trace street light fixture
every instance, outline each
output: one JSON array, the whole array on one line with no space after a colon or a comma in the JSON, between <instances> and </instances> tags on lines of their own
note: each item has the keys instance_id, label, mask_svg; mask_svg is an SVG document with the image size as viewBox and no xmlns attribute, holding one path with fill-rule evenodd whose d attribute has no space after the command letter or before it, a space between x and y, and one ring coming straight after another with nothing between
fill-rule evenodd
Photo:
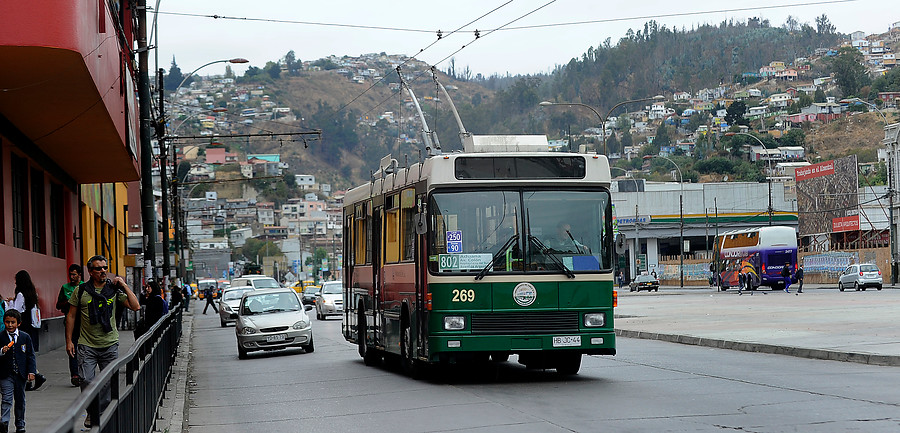
<instances>
[{"instance_id":1,"label":"street light fixture","mask_svg":"<svg viewBox=\"0 0 900 433\"><path fill-rule=\"evenodd\" d=\"M625 104L637 102L641 102L651 100L662 100L666 98L662 95L656 95L656 96L644 98L622 101L613 106L607 113L606 117L603 117L596 109L589 105L581 103L567 102L558 102L543 101L538 104L543 107L550 106L578 106L590 109L600 119L602 132L603 155L608 156L608 150L606 146L607 136L606 138L605 125L606 121L615 109Z\"/></svg>"},{"instance_id":2,"label":"street light fixture","mask_svg":"<svg viewBox=\"0 0 900 433\"><path fill-rule=\"evenodd\" d=\"M168 245L169 241L168 234L169 219L168 210L168 183L167 179L168 163L167 159L168 147L166 143L164 101L165 89L163 85L163 70L159 68L159 85L160 93L159 98L160 120L157 131L157 137L160 154L160 185L162 194L163 218L164 227L163 242L164 255L163 258L164 282L169 278L170 265ZM230 59L217 60L203 64L185 76L175 89L174 94L176 95L187 79L203 68L210 65L220 63L230 63L235 64L248 63L249 60L242 58L234 58Z\"/></svg>"},{"instance_id":3,"label":"street light fixture","mask_svg":"<svg viewBox=\"0 0 900 433\"><path fill-rule=\"evenodd\" d=\"M767 160L769 167L769 172L766 177L768 186L768 206L767 210L768 218L768 225L771 226L774 212L772 201L772 187L771 178L772 174L771 157L767 152ZM764 149L766 147L763 142L756 136L748 133L740 132L728 132L723 135L730 137L736 135L741 135L750 137L757 141Z\"/></svg>"},{"instance_id":4,"label":"street light fixture","mask_svg":"<svg viewBox=\"0 0 900 433\"><path fill-rule=\"evenodd\" d=\"M654 155L653 158L659 158L667 160L674 165L679 175L680 190L679 201L680 234L679 250L680 252L680 287L684 288L684 244L683 231L684 227L683 208L683 175L677 163L667 157L660 155Z\"/></svg>"},{"instance_id":5,"label":"street light fixture","mask_svg":"<svg viewBox=\"0 0 900 433\"><path fill-rule=\"evenodd\" d=\"M637 196L636 196L635 213L635 220L634 224L635 232L635 238L634 243L635 247L633 251L635 261L634 262L634 275L632 275L632 280L639 272L638 260L640 252L639 229L639 217L637 209ZM638 184L633 175L629 178L634 184L636 194L639 192ZM609 169L621 170L627 176L629 172L620 167L610 166Z\"/></svg>"},{"instance_id":6,"label":"street light fixture","mask_svg":"<svg viewBox=\"0 0 900 433\"><path fill-rule=\"evenodd\" d=\"M175 95L177 95L179 89L183 86L185 82L197 72L201 69L212 64L225 63L240 64L249 63L249 60L242 58L234 58L230 59L225 59L212 61L202 65L198 67L192 71L188 74L184 76L184 78L175 89L173 93Z\"/></svg>"}]
</instances>

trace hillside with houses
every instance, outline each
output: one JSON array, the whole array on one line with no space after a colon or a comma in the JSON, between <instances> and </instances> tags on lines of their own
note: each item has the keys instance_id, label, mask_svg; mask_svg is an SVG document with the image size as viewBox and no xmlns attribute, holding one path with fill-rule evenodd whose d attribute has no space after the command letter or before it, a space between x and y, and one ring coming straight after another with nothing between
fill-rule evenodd
<instances>
[{"instance_id":1,"label":"hillside with houses","mask_svg":"<svg viewBox=\"0 0 900 433\"><path fill-rule=\"evenodd\" d=\"M468 130L477 134L542 133L550 136L550 151L575 150L582 145L604 153L629 177L657 180L673 180L672 167L648 156L659 155L674 159L690 182L789 179L796 168L825 159L856 154L867 183L884 184L884 152L878 151L882 134L877 124L896 120L900 81L893 52L900 37L899 23L882 35L824 35L815 41L835 39L835 45L797 49L804 56L767 58L756 67L733 71L731 80L693 90L676 78L644 94L625 95L645 102L616 105L586 91L575 93L569 101L561 98L571 90L572 72L602 57L598 51L547 76L511 77L460 76L452 71L434 71L447 88ZM241 246L248 238L279 242L281 252L300 251L300 244L326 248L329 240L340 239L339 206L344 189L367 180L380 157L391 152L400 161L419 158L422 128L414 105L420 104L447 151L460 150L455 123L444 98L436 92L429 66L406 56L380 53L288 63L280 60L242 76L205 77L181 87L174 96L169 127L173 135L200 136L177 145L180 181L192 184L185 223L193 240L201 244ZM655 29L649 37L638 33L602 50L610 57L667 36L665 29ZM792 34L751 22L747 25L723 25L722 34ZM541 101L591 103L608 116L600 118L576 107L539 107ZM319 130L321 137L277 137L273 134ZM399 90L400 76L413 87L417 100ZM695 32L708 35L716 29L703 28ZM297 238L298 246L280 241ZM751 58L737 63L749 66Z\"/></svg>"}]
</instances>

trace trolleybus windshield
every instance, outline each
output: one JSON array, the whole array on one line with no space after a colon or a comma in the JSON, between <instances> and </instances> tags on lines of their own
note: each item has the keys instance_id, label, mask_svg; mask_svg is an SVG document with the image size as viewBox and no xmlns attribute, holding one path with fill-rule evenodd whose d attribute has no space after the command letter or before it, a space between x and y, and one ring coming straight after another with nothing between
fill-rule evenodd
<instances>
[{"instance_id":1,"label":"trolleybus windshield","mask_svg":"<svg viewBox=\"0 0 900 433\"><path fill-rule=\"evenodd\" d=\"M429 270L434 273L470 273L481 277L487 274L502 273L560 273L572 276L577 273L610 271L612 264L611 215L610 196L607 190L545 190L509 188L505 190L435 192L431 195L429 209L430 219Z\"/></svg>"}]
</instances>

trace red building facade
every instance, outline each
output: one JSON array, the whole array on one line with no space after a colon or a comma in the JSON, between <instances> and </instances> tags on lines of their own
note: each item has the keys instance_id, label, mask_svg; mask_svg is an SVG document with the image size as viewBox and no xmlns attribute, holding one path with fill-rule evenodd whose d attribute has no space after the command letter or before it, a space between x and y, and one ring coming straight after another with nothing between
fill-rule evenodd
<instances>
[{"instance_id":1,"label":"red building facade","mask_svg":"<svg viewBox=\"0 0 900 433\"><path fill-rule=\"evenodd\" d=\"M43 318L49 318L45 331L52 333L62 324L54 307L59 287L66 282L67 268L70 263L84 264L86 257L97 253L110 256L111 273L124 275L124 237L128 190L124 182L139 180L138 108L131 50L134 44L131 2L99 0L33 0L0 2L0 57L4 66L0 70L0 195L2 206L0 218L0 292L5 298L13 295L15 273L23 269L29 272L37 286ZM136 203L131 211L140 211Z\"/></svg>"}]
</instances>

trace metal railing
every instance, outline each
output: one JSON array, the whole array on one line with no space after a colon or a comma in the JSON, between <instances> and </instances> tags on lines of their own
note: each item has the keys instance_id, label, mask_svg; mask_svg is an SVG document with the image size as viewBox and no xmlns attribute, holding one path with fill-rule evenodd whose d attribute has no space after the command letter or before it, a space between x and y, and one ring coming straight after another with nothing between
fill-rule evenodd
<instances>
[{"instance_id":1,"label":"metal railing","mask_svg":"<svg viewBox=\"0 0 900 433\"><path fill-rule=\"evenodd\" d=\"M176 304L171 310L134 343L130 350L99 372L93 381L57 419L45 431L55 433L71 433L84 431L83 424L85 410L89 413L93 424L91 432L148 433L155 427L156 415L174 364L182 331L183 308ZM107 386L112 400L104 409L99 407L101 396Z\"/></svg>"}]
</instances>

